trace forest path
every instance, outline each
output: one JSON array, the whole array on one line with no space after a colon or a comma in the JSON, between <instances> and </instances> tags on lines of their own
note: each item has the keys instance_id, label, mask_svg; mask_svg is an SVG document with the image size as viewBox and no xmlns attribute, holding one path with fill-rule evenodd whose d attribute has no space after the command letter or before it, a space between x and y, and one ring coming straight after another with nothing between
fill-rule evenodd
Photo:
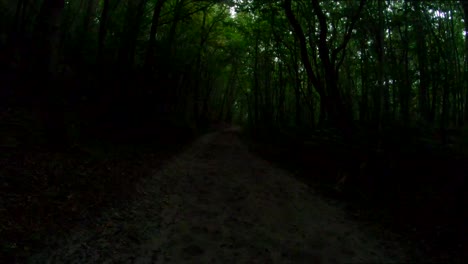
<instances>
[{"instance_id":1,"label":"forest path","mask_svg":"<svg viewBox=\"0 0 468 264\"><path fill-rule=\"evenodd\" d=\"M139 185L140 193L138 200L103 214L95 228L84 227L72 230L68 236L50 240L48 249L30 259L32 263L325 263L395 263L407 262L404 251L393 235L383 231L369 231L367 226L351 219L342 208L331 204L288 173L249 152L246 145L242 143L234 128L203 136L184 152L173 159L164 168L145 180Z\"/></svg>"}]
</instances>

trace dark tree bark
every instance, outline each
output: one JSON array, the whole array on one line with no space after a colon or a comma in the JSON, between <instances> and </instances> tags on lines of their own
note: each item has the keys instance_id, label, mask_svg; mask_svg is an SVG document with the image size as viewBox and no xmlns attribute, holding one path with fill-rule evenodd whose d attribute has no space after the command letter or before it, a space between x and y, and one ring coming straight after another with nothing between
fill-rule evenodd
<instances>
[{"instance_id":1,"label":"dark tree bark","mask_svg":"<svg viewBox=\"0 0 468 264\"><path fill-rule=\"evenodd\" d=\"M102 64L103 62L103 51L106 37L107 33L107 26L109 15L110 8L109 1L111 0L104 0L102 12L100 18L100 24L98 36L98 41L97 56L98 64Z\"/></svg>"},{"instance_id":2,"label":"dark tree bark","mask_svg":"<svg viewBox=\"0 0 468 264\"><path fill-rule=\"evenodd\" d=\"M310 81L307 81L307 77L306 72L304 78L306 80L306 84L308 95L308 103L310 115L310 119L309 120L311 127L315 127L315 102L313 94L313 89L312 85Z\"/></svg>"},{"instance_id":3,"label":"dark tree bark","mask_svg":"<svg viewBox=\"0 0 468 264\"><path fill-rule=\"evenodd\" d=\"M64 0L44 0L39 14L36 21L36 26L34 34L35 42L35 54L37 65L37 70L43 74L43 77L47 77L51 78L56 76L57 71L58 61L59 37L60 19L62 11L64 7Z\"/></svg>"},{"instance_id":4,"label":"dark tree bark","mask_svg":"<svg viewBox=\"0 0 468 264\"><path fill-rule=\"evenodd\" d=\"M26 11L30 0L18 0L16 6L13 24L7 33L8 35L7 44L7 48L6 57L9 58L4 61L9 63L15 55L16 56L18 52L21 48L25 46L24 35L24 29L26 25Z\"/></svg>"},{"instance_id":5,"label":"dark tree bark","mask_svg":"<svg viewBox=\"0 0 468 264\"><path fill-rule=\"evenodd\" d=\"M347 26L343 41L340 46L331 51L327 42L328 34L328 23L327 18L322 9L318 0L312 0L312 6L319 23L320 32L317 46L319 51L319 56L323 65L325 77L324 75L325 84L321 84L317 74L313 72L308 53L306 39L302 28L292 11L291 0L285 0L284 7L286 16L292 27L299 41L299 45L301 52L301 57L308 76L320 96L322 104L332 124L342 129L346 132L351 124L352 115L342 98L341 93L338 87L338 70L344 60L346 49L356 22L364 6L365 0L361 0L358 10ZM341 52L341 58L337 57ZM310 48L315 49L315 46Z\"/></svg>"},{"instance_id":6,"label":"dark tree bark","mask_svg":"<svg viewBox=\"0 0 468 264\"><path fill-rule=\"evenodd\" d=\"M377 125L378 131L378 148L380 149L382 145L383 121L384 117L388 117L388 92L385 81L385 74L384 69L385 61L385 40L384 36L385 26L384 11L385 7L384 4L384 0L378 0L378 26L376 32L376 42L377 60L378 64L377 65L378 89L374 100L376 103L376 109L374 109L376 114L375 119Z\"/></svg>"},{"instance_id":7,"label":"dark tree bark","mask_svg":"<svg viewBox=\"0 0 468 264\"><path fill-rule=\"evenodd\" d=\"M361 96L359 113L359 117L360 121L364 121L367 122L369 118L368 99L368 80L367 82L368 71L366 66L368 62L367 61L367 42L365 38L363 38L360 43L361 45L361 63L360 67L361 79Z\"/></svg>"},{"instance_id":8,"label":"dark tree bark","mask_svg":"<svg viewBox=\"0 0 468 264\"><path fill-rule=\"evenodd\" d=\"M182 12L184 4L186 0L178 0L175 6L173 20L171 26L169 30L168 39L168 48L171 55L174 55L175 51L174 41L175 39L177 26L182 15Z\"/></svg>"},{"instance_id":9,"label":"dark tree bark","mask_svg":"<svg viewBox=\"0 0 468 264\"><path fill-rule=\"evenodd\" d=\"M318 77L313 70L309 57L307 47L307 42L302 28L292 11L291 0L286 0L284 6L285 13L288 20L299 42L299 46L300 50L301 60L308 76L309 80L312 84L316 90L320 97L321 107L321 113L320 117L321 121L322 121L328 109L328 98L326 97L324 88Z\"/></svg>"},{"instance_id":10,"label":"dark tree bark","mask_svg":"<svg viewBox=\"0 0 468 264\"><path fill-rule=\"evenodd\" d=\"M397 116L398 104L397 106L398 98L397 100L398 82L400 80L395 80L395 76L398 75L398 71L395 69L393 69L389 71L391 77L394 81L391 83L389 83L389 90L391 86L392 105L391 110L391 118L392 120L396 120ZM393 32L394 30L391 26L389 29L389 39L388 44L389 42L388 51L388 61L390 64L397 65L397 58L394 44L393 37L391 36L397 35Z\"/></svg>"},{"instance_id":11,"label":"dark tree bark","mask_svg":"<svg viewBox=\"0 0 468 264\"><path fill-rule=\"evenodd\" d=\"M88 0L86 7L86 11L83 20L83 28L82 28L84 32L88 32L89 31L91 27L90 26L98 4L97 0Z\"/></svg>"},{"instance_id":12,"label":"dark tree bark","mask_svg":"<svg viewBox=\"0 0 468 264\"><path fill-rule=\"evenodd\" d=\"M146 53L145 68L146 72L150 72L152 67L154 66L154 54L153 54L156 41L156 36L159 24L159 20L160 14L166 0L158 0L154 8L153 12L151 28L150 33L150 37L148 41L148 45Z\"/></svg>"},{"instance_id":13,"label":"dark tree bark","mask_svg":"<svg viewBox=\"0 0 468 264\"><path fill-rule=\"evenodd\" d=\"M307 49L307 44L305 36L302 28L292 11L291 0L285 0L285 4L284 7L287 18L292 27L294 32L298 39L299 43L301 58L308 76L310 80L319 94L321 99L325 99L324 89L323 88L312 68L309 57Z\"/></svg>"},{"instance_id":14,"label":"dark tree bark","mask_svg":"<svg viewBox=\"0 0 468 264\"><path fill-rule=\"evenodd\" d=\"M237 71L238 73L238 68L239 66L235 63L234 62L232 72L231 70L230 76L226 85L226 89L224 93L223 92L222 101L219 109L220 111L217 120L222 122L227 121L226 119L227 113L231 112L233 111L229 108L232 108L233 101L234 97L233 95L236 85L236 79L238 78Z\"/></svg>"},{"instance_id":15,"label":"dark tree bark","mask_svg":"<svg viewBox=\"0 0 468 264\"><path fill-rule=\"evenodd\" d=\"M283 74L283 65L282 61L279 65L278 74L279 74L278 79L278 96L277 109L278 107L277 116L277 121L279 124L283 124L285 120L285 116L284 112L285 112L284 108L286 97L286 92L284 79Z\"/></svg>"},{"instance_id":16,"label":"dark tree bark","mask_svg":"<svg viewBox=\"0 0 468 264\"><path fill-rule=\"evenodd\" d=\"M201 71L202 66L201 64L204 46L205 42L207 38L207 35L205 35L205 30L206 24L207 14L206 10L203 10L203 17L202 24L200 30L201 34L200 35L200 40L198 48L197 56L195 64L195 74L196 74L193 88L194 98L194 107L193 109L194 119L197 125L198 125L200 116L199 117L200 103L200 84L202 76Z\"/></svg>"},{"instance_id":17,"label":"dark tree bark","mask_svg":"<svg viewBox=\"0 0 468 264\"><path fill-rule=\"evenodd\" d=\"M89 56L89 51L90 51L87 47L90 42L90 32L92 32L93 25L92 22L95 17L98 1L96 0L85 0L85 10L84 14L82 18L82 27L78 28L77 33L75 39L76 47L76 51L70 56L73 56L73 60L80 63L85 64L86 57Z\"/></svg>"},{"instance_id":18,"label":"dark tree bark","mask_svg":"<svg viewBox=\"0 0 468 264\"><path fill-rule=\"evenodd\" d=\"M419 77L420 81L419 88L419 110L424 120L425 121L429 121L428 90L428 82L426 66L427 62L426 54L427 54L426 40L423 26L423 22L421 18L420 2L416 1L413 1L413 6L415 10L418 17L415 21L415 31L420 33L416 35L417 55L418 59Z\"/></svg>"},{"instance_id":19,"label":"dark tree bark","mask_svg":"<svg viewBox=\"0 0 468 264\"><path fill-rule=\"evenodd\" d=\"M147 0L141 0L137 1L133 0L128 0L128 3L125 21L126 21L121 39L122 39L119 51L119 67L124 70L128 69L133 67L135 52L136 48L137 40L140 30L141 19L143 15Z\"/></svg>"},{"instance_id":20,"label":"dark tree bark","mask_svg":"<svg viewBox=\"0 0 468 264\"><path fill-rule=\"evenodd\" d=\"M134 62L137 43L138 36L140 32L141 24L145 9L148 0L140 0L140 1L137 6L137 10L135 16L132 20L133 24L132 22L131 34L129 34L129 38L128 57L127 61L129 65L133 66Z\"/></svg>"},{"instance_id":21,"label":"dark tree bark","mask_svg":"<svg viewBox=\"0 0 468 264\"><path fill-rule=\"evenodd\" d=\"M465 87L463 87L465 90L465 121L468 121L468 34L465 34L465 53L464 60L465 58L464 65L464 79ZM465 32L468 32L468 0L460 0L464 14L464 20Z\"/></svg>"},{"instance_id":22,"label":"dark tree bark","mask_svg":"<svg viewBox=\"0 0 468 264\"><path fill-rule=\"evenodd\" d=\"M406 128L409 124L410 106L411 86L411 82L409 74L409 56L408 25L405 25L404 34L399 26L399 31L400 37L402 40L403 45L402 54L402 58L401 62L403 63L403 67L401 75L402 83L401 81L399 89L400 93L400 106L401 104L400 113L400 118ZM407 3L405 3L405 14L409 8Z\"/></svg>"},{"instance_id":23,"label":"dark tree bark","mask_svg":"<svg viewBox=\"0 0 468 264\"><path fill-rule=\"evenodd\" d=\"M37 109L40 114L44 125L47 142L52 145L59 147L63 147L66 143L66 133L62 105L62 99L63 89L58 82L59 44L60 36L59 38L60 19L62 11L64 7L64 0L44 0L39 14L36 21L36 27L34 31L35 46L34 51L34 56L35 62L32 69L33 75L37 76L37 83L36 87L42 89L39 93L37 100L39 104Z\"/></svg>"},{"instance_id":24,"label":"dark tree bark","mask_svg":"<svg viewBox=\"0 0 468 264\"><path fill-rule=\"evenodd\" d=\"M24 27L26 11L29 1L27 0L18 0L18 1L15 13L15 22L13 30L13 34L22 36L23 31L23 27Z\"/></svg>"},{"instance_id":25,"label":"dark tree bark","mask_svg":"<svg viewBox=\"0 0 468 264\"><path fill-rule=\"evenodd\" d=\"M255 33L256 34L255 39L254 62L254 71L253 69L254 85L253 89L254 95L254 116L253 120L255 125L258 125L259 119L259 92L260 86L259 82L258 69L258 62L259 50L258 46L259 42L259 38L260 32L259 34L258 28Z\"/></svg>"},{"instance_id":26,"label":"dark tree bark","mask_svg":"<svg viewBox=\"0 0 468 264\"><path fill-rule=\"evenodd\" d=\"M346 132L351 125L352 113L350 106L346 105L342 97L341 91L338 86L339 74L339 69L344 60L346 49L351 37L352 32L365 3L365 0L361 0L359 6L358 10L352 18L347 26L343 41L339 47L331 51L327 42L328 36L328 26L327 18L322 9L318 0L313 0L311 4L318 19L320 31L318 43L319 56L324 67L327 101L328 110L327 111L332 123ZM342 53L341 58L338 58L338 53Z\"/></svg>"},{"instance_id":27,"label":"dark tree bark","mask_svg":"<svg viewBox=\"0 0 468 264\"><path fill-rule=\"evenodd\" d=\"M294 52L293 57L293 72L291 75L294 79L294 86L295 106L295 120L296 126L301 127L302 125L302 114L301 99L300 90L301 82L299 70L299 62L296 57L297 52Z\"/></svg>"}]
</instances>

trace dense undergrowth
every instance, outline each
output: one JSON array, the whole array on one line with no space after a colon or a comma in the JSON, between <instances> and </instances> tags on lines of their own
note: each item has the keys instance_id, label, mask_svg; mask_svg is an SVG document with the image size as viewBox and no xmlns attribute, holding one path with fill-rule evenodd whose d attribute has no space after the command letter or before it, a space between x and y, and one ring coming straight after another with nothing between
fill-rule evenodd
<instances>
[{"instance_id":1,"label":"dense undergrowth","mask_svg":"<svg viewBox=\"0 0 468 264\"><path fill-rule=\"evenodd\" d=\"M384 129L382 140L378 140L376 131L361 128L355 131L351 140L344 140L338 131L331 129L324 129L303 133L285 131L254 136L244 135L253 151L291 171L301 180L314 187L327 197L345 204L353 216L370 224L377 224L400 233L418 245L427 256L441 262L462 263L467 259L466 248L468 195L464 191L467 186L466 177L468 173L467 131L455 130L447 132L447 140L443 143L437 131L425 131L416 128L400 129L392 128Z\"/></svg>"}]
</instances>

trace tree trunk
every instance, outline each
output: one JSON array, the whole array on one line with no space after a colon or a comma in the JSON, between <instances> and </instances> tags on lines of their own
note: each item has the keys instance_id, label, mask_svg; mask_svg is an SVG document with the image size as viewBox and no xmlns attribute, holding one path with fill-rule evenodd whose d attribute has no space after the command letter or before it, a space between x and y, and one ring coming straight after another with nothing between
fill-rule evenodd
<instances>
[{"instance_id":1,"label":"tree trunk","mask_svg":"<svg viewBox=\"0 0 468 264\"><path fill-rule=\"evenodd\" d=\"M351 126L352 114L343 100L338 84L339 74L339 67L344 60L346 48L349 42L354 25L358 18L358 15L361 11L365 1L361 0L358 11L351 21L348 25L346 33L342 44L331 53L328 43L328 25L327 17L323 11L318 0L312 0L312 7L319 22L320 33L317 45L321 62L323 66L325 77L325 81L323 85L319 80L317 74L313 72L308 53L305 36L301 26L292 12L291 4L292 0L286 0L284 6L286 16L292 27L294 32L298 39L301 52L301 57L305 68L309 78L319 94L325 111L326 111L331 122L335 126L341 129L347 135ZM337 56L342 51L342 57L337 61ZM315 50L315 45L310 49Z\"/></svg>"},{"instance_id":2,"label":"tree trunk","mask_svg":"<svg viewBox=\"0 0 468 264\"><path fill-rule=\"evenodd\" d=\"M62 11L64 7L64 0L44 0L39 14L36 21L36 27L34 32L36 43L36 62L38 67L36 70L44 74L40 77L52 78L56 77L59 57L58 48L59 50L59 37L60 19Z\"/></svg>"},{"instance_id":3,"label":"tree trunk","mask_svg":"<svg viewBox=\"0 0 468 264\"><path fill-rule=\"evenodd\" d=\"M376 37L377 62L378 64L377 72L378 78L378 88L377 86L378 91L374 100L376 103L376 109L374 109L376 115L375 120L378 127L380 133L382 130L382 125L384 113L384 91L385 87L384 78L384 19L383 15L384 9L383 0L378 0L378 13L379 11L378 20L378 27Z\"/></svg>"},{"instance_id":4,"label":"tree trunk","mask_svg":"<svg viewBox=\"0 0 468 264\"><path fill-rule=\"evenodd\" d=\"M284 63L280 62L278 71L279 77L278 75L279 80L278 85L279 85L278 98L277 106L278 104L277 119L277 123L282 124L284 123L284 106L286 97L285 84L283 74L283 64Z\"/></svg>"},{"instance_id":5,"label":"tree trunk","mask_svg":"<svg viewBox=\"0 0 468 264\"><path fill-rule=\"evenodd\" d=\"M310 81L307 81L307 75L304 71L305 76L304 77L304 81L305 79L308 95L308 102L310 115L311 115L309 120L310 122L311 127L314 128L316 124L315 123L315 102L313 94L313 89L312 85Z\"/></svg>"},{"instance_id":6,"label":"tree trunk","mask_svg":"<svg viewBox=\"0 0 468 264\"><path fill-rule=\"evenodd\" d=\"M23 44L22 41L26 19L26 11L28 4L28 0L18 0L16 7L14 19L14 25L13 25L8 33L8 49L12 49L13 50ZM15 56L15 54L8 54L11 56Z\"/></svg>"},{"instance_id":7,"label":"tree trunk","mask_svg":"<svg viewBox=\"0 0 468 264\"><path fill-rule=\"evenodd\" d=\"M184 3L187 0L177 0L176 3L175 7L173 20L171 26L169 30L168 39L168 48L171 56L175 54L175 48L174 43L176 32L177 26L181 16L182 10Z\"/></svg>"},{"instance_id":8,"label":"tree trunk","mask_svg":"<svg viewBox=\"0 0 468 264\"><path fill-rule=\"evenodd\" d=\"M93 16L95 15L95 13L97 6L98 2L95 0L88 0L87 6L86 7L86 11L85 15L83 19L83 30L85 33L89 31Z\"/></svg>"},{"instance_id":9,"label":"tree trunk","mask_svg":"<svg viewBox=\"0 0 468 264\"><path fill-rule=\"evenodd\" d=\"M291 0L285 0L284 9L289 22L294 32L298 39L299 43L301 58L302 62L307 73L309 79L318 93L321 99L325 110L326 108L326 100L323 86L322 85L313 70L310 61L307 48L307 44L305 36L301 26L292 11Z\"/></svg>"},{"instance_id":10,"label":"tree trunk","mask_svg":"<svg viewBox=\"0 0 468 264\"><path fill-rule=\"evenodd\" d=\"M464 14L465 37L465 46L464 67L464 87L463 87L465 91L465 118L467 122L468 120L468 1L464 0L460 0Z\"/></svg>"},{"instance_id":11,"label":"tree trunk","mask_svg":"<svg viewBox=\"0 0 468 264\"><path fill-rule=\"evenodd\" d=\"M90 43L90 37L89 32L92 32L93 25L92 23L94 18L96 14L95 14L98 2L97 0L86 0L85 12L82 19L82 27L77 30L77 37L75 38L75 42L77 46L76 49L76 53L73 53L73 60L85 64L85 58L90 55L89 49L87 49L88 43Z\"/></svg>"},{"instance_id":12,"label":"tree trunk","mask_svg":"<svg viewBox=\"0 0 468 264\"><path fill-rule=\"evenodd\" d=\"M123 34L122 39L122 45L120 46L119 57L119 65L123 71L133 67L137 40L139 34L141 21L147 1L148 0L129 0L128 3L126 18L126 23Z\"/></svg>"},{"instance_id":13,"label":"tree trunk","mask_svg":"<svg viewBox=\"0 0 468 264\"><path fill-rule=\"evenodd\" d=\"M37 87L42 89L38 98L39 107L38 110L41 115L45 130L46 141L53 146L62 147L66 144L66 132L63 113L62 104L63 97L61 96L63 92L58 82L59 46L59 39L60 19L62 11L64 7L64 0L44 0L39 14L36 21L36 27L34 31L35 47L34 58L35 56L35 63L32 70L35 74L37 82Z\"/></svg>"},{"instance_id":14,"label":"tree trunk","mask_svg":"<svg viewBox=\"0 0 468 264\"><path fill-rule=\"evenodd\" d=\"M301 102L300 89L301 83L299 69L299 63L296 58L296 53L294 53L293 58L293 67L294 73L293 71L294 79L294 85L295 105L295 122L297 127L301 127L302 125L302 120L301 113L302 115Z\"/></svg>"},{"instance_id":15,"label":"tree trunk","mask_svg":"<svg viewBox=\"0 0 468 264\"><path fill-rule=\"evenodd\" d=\"M156 41L156 36L159 24L159 19L161 11L166 0L158 0L154 8L153 12L151 28L150 32L150 36L146 53L145 68L145 72L150 72L152 67L154 66L154 56L153 52Z\"/></svg>"},{"instance_id":16,"label":"tree trunk","mask_svg":"<svg viewBox=\"0 0 468 264\"><path fill-rule=\"evenodd\" d=\"M202 24L200 30L201 34L200 35L200 40L197 53L197 56L195 64L195 82L193 88L194 99L193 112L195 123L197 125L199 124L200 100L200 84L202 76L201 71L201 66L202 68L201 62L205 41L205 35L204 35L206 23L207 14L206 10L203 10L203 17Z\"/></svg>"},{"instance_id":17,"label":"tree trunk","mask_svg":"<svg viewBox=\"0 0 468 264\"><path fill-rule=\"evenodd\" d=\"M428 81L426 67L427 61L426 56L427 52L425 34L423 26L423 22L420 17L422 16L424 11L420 11L420 2L416 1L413 1L413 6L418 17L415 21L415 30L420 33L416 35L417 55L418 59L419 77L420 84L419 85L419 110L423 120L427 122L429 120L428 99Z\"/></svg>"},{"instance_id":18,"label":"tree trunk","mask_svg":"<svg viewBox=\"0 0 468 264\"><path fill-rule=\"evenodd\" d=\"M103 51L106 37L107 33L107 23L108 21L110 8L109 3L110 0L104 0L102 12L100 18L100 23L98 37L98 41L97 56L98 64L102 65L103 63Z\"/></svg>"},{"instance_id":19,"label":"tree trunk","mask_svg":"<svg viewBox=\"0 0 468 264\"><path fill-rule=\"evenodd\" d=\"M363 37L363 39L361 42L361 68L360 66L361 74L361 91L360 112L360 121L364 121L367 122L368 120L368 90L367 77L368 75L366 66L368 62L367 59L367 48L366 41Z\"/></svg>"},{"instance_id":20,"label":"tree trunk","mask_svg":"<svg viewBox=\"0 0 468 264\"><path fill-rule=\"evenodd\" d=\"M253 73L254 77L254 85L253 89L254 95L254 124L256 125L260 125L258 124L259 120L259 85L258 66L258 62L259 50L258 46L259 42L259 37L260 33L257 29L255 33L256 35L255 45L254 60L254 69Z\"/></svg>"},{"instance_id":21,"label":"tree trunk","mask_svg":"<svg viewBox=\"0 0 468 264\"><path fill-rule=\"evenodd\" d=\"M21 34L22 32L22 28L24 16L24 12L27 4L27 0L18 0L18 1L15 13L15 23L13 31L14 31L14 34Z\"/></svg>"}]
</instances>

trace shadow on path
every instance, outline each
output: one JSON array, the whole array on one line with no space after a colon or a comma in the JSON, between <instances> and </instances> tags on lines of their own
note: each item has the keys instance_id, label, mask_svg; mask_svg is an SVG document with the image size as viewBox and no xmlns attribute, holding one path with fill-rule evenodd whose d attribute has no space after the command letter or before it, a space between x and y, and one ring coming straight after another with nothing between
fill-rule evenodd
<instances>
[{"instance_id":1,"label":"shadow on path","mask_svg":"<svg viewBox=\"0 0 468 264\"><path fill-rule=\"evenodd\" d=\"M228 128L221 131L205 135L195 142L188 150L174 158L161 170L139 184L140 199L119 209L109 209L99 221L98 229L73 229L66 238L51 238L48 249L30 259L34 263L255 263L394 263L411 262L397 236L385 231L369 231L367 227L349 218L343 209L329 203L304 184L296 180L293 176L251 153L238 137L239 128Z\"/></svg>"}]
</instances>

